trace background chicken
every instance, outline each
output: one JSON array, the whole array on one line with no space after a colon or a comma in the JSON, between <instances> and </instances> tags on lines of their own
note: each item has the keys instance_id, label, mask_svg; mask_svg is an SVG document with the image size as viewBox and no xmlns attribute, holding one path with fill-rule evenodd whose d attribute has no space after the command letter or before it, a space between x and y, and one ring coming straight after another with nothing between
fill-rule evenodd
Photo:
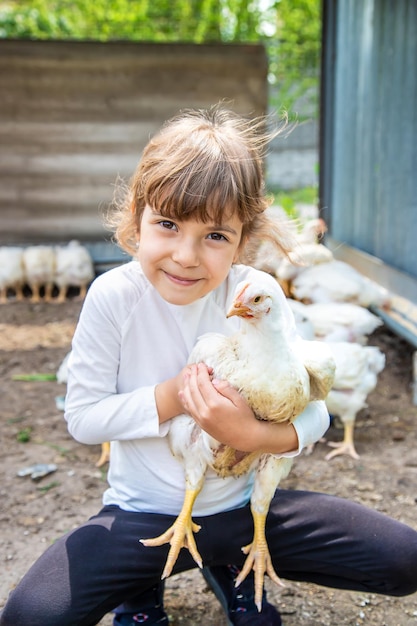
<instances>
[{"instance_id":1,"label":"background chicken","mask_svg":"<svg viewBox=\"0 0 417 626\"><path fill-rule=\"evenodd\" d=\"M275 275L284 291L287 296L291 296L292 292L292 284L295 278L309 267L316 264L327 263L334 259L333 255L329 248L320 243L303 243L290 252L288 256L282 259L275 271Z\"/></svg>"},{"instance_id":2,"label":"background chicken","mask_svg":"<svg viewBox=\"0 0 417 626\"><path fill-rule=\"evenodd\" d=\"M40 245L35 246L30 246L24 249L23 254L23 258L25 277L25 281L30 288L32 293L31 298L32 302L39 302L41 298L40 292L42 287L44 290L44 299L47 303L52 300L52 293L54 284L55 264L55 252L53 246Z\"/></svg>"},{"instance_id":3,"label":"background chicken","mask_svg":"<svg viewBox=\"0 0 417 626\"><path fill-rule=\"evenodd\" d=\"M311 266L296 276L291 285L291 295L296 299L307 303L330 302L352 302L364 307L375 305L381 307L388 308L390 304L390 294L384 287L364 276L347 263L336 260Z\"/></svg>"},{"instance_id":4,"label":"background chicken","mask_svg":"<svg viewBox=\"0 0 417 626\"><path fill-rule=\"evenodd\" d=\"M190 356L190 362L204 362L212 368L217 378L228 380L244 397L259 418L276 422L292 420L303 411L310 400L323 399L331 388L334 372L334 364L325 343L302 341L294 343L288 342L282 308L277 296L277 286L269 276L257 284L244 283L238 286L228 317L236 315L242 319L242 330L229 337L212 332L200 338ZM291 458L277 458L271 454L243 453L222 445L199 428L191 417L184 415L172 419L169 435L170 445L174 455L185 465L186 490L183 507L172 527L158 538L141 540L145 545L152 546L170 542L171 546L162 578L168 577L182 547L186 545L199 566L203 566L192 534L199 529L192 521L192 507L202 487L207 466L222 476L238 476L256 467L255 482L251 497L251 509L254 522L254 534L252 543L242 549L248 556L236 583L240 584L253 567L255 574L255 601L260 611L262 597L263 581L265 570L274 582L281 583L272 565L265 537L265 522L270 503L278 484L290 472Z\"/></svg>"},{"instance_id":5,"label":"background chicken","mask_svg":"<svg viewBox=\"0 0 417 626\"><path fill-rule=\"evenodd\" d=\"M4 246L0 248L0 303L6 303L8 300L8 290L14 291L16 300L22 300L23 296L24 273L23 260L23 249L15 246Z\"/></svg>"},{"instance_id":6,"label":"background chicken","mask_svg":"<svg viewBox=\"0 0 417 626\"><path fill-rule=\"evenodd\" d=\"M292 250L289 255L293 262L271 241L262 241L259 245L255 255L251 260L251 265L259 270L264 271L283 280L283 287L286 294L286 283L291 279L279 275L279 269L282 265L281 273L296 273L301 267L318 262L330 260L333 256L330 250L323 250L324 246L317 247L327 228L325 222L320 218L311 218L299 224L295 219L288 224L288 217L283 209L279 207L271 207L268 211L271 220L278 222L285 219L292 231Z\"/></svg>"},{"instance_id":7,"label":"background chicken","mask_svg":"<svg viewBox=\"0 0 417 626\"><path fill-rule=\"evenodd\" d=\"M385 356L376 346L363 346L359 344L346 342L331 342L327 344L331 351L336 364L336 369L334 382L325 400L329 413L340 418L344 428L344 438L342 442L327 442L336 449L327 454L325 458L329 460L338 455L346 454L355 459L359 458L354 445L354 429L356 417L359 411L367 406L366 400L369 393L375 389L377 383L378 375L383 369L385 365Z\"/></svg>"},{"instance_id":8,"label":"background chicken","mask_svg":"<svg viewBox=\"0 0 417 626\"><path fill-rule=\"evenodd\" d=\"M297 320L304 318L310 322L313 333L306 337L304 333L299 333L306 338L328 341L345 341L366 344L368 336L383 324L382 320L367 309L361 306L351 303L337 302L306 304L288 298L288 302Z\"/></svg>"},{"instance_id":9,"label":"background chicken","mask_svg":"<svg viewBox=\"0 0 417 626\"><path fill-rule=\"evenodd\" d=\"M60 246L55 249L56 259L54 281L58 288L57 302L64 302L67 295L67 291L69 287L78 287L80 290L79 298L84 298L88 287L94 276L94 267L92 259L87 249L74 239L65 246Z\"/></svg>"}]
</instances>

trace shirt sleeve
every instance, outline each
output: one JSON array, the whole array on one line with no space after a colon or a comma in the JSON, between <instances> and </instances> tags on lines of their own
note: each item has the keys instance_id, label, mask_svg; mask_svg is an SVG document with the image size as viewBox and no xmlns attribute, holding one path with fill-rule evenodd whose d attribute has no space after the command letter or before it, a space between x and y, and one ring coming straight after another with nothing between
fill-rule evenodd
<instances>
[{"instance_id":1,"label":"shirt sleeve","mask_svg":"<svg viewBox=\"0 0 417 626\"><path fill-rule=\"evenodd\" d=\"M330 423L330 417L326 405L324 401L314 401L309 403L305 410L296 417L292 423L296 431L299 445L297 450L280 455L284 457L293 457L299 455L304 448L317 442L325 433L329 427Z\"/></svg>"},{"instance_id":2,"label":"shirt sleeve","mask_svg":"<svg viewBox=\"0 0 417 626\"><path fill-rule=\"evenodd\" d=\"M169 426L165 423L160 426L155 399L155 385L139 387L125 393L119 393L117 385L120 355L122 326L126 318L122 297L118 298L105 293L100 281L91 286L87 295L73 339L71 353L68 366L68 380L65 404L65 416L70 434L77 440L85 444L98 444L105 441L134 439L167 435ZM109 288L109 283L105 282L105 287Z\"/></svg>"}]
</instances>

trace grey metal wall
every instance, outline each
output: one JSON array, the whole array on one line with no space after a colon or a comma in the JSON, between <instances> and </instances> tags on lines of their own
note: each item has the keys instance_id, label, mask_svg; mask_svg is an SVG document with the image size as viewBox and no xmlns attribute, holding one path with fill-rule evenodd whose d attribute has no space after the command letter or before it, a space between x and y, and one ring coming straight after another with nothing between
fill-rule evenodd
<instances>
[{"instance_id":1,"label":"grey metal wall","mask_svg":"<svg viewBox=\"0 0 417 626\"><path fill-rule=\"evenodd\" d=\"M320 161L320 200L324 216L328 222L330 237L378 258L384 263L410 277L417 277L417 0L324 0L322 98Z\"/></svg>"},{"instance_id":2,"label":"grey metal wall","mask_svg":"<svg viewBox=\"0 0 417 626\"><path fill-rule=\"evenodd\" d=\"M259 45L209 45L18 41L0 40L0 244L64 241L75 238L85 241L103 241L107 234L103 231L101 214L111 202L117 178L129 179L150 136L166 119L186 107L206 107L223 99L231 100L230 106L244 115L261 115L267 111L267 60L264 48Z\"/></svg>"}]
</instances>

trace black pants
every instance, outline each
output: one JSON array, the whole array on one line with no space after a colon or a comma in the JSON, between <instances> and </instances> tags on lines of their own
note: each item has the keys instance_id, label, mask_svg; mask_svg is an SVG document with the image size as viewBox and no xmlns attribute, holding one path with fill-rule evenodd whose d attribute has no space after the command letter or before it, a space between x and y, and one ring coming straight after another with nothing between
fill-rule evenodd
<instances>
[{"instance_id":1,"label":"black pants","mask_svg":"<svg viewBox=\"0 0 417 626\"><path fill-rule=\"evenodd\" d=\"M152 548L143 546L138 539L157 536L171 526L174 517L166 515L127 512L111 506L105 508L85 524L58 540L38 559L11 595L0 619L0 626L90 626L98 623L102 617L124 601L133 598L158 583L168 551L168 546ZM344 499L310 492L278 490L272 503L267 521L267 539L274 566L279 575L287 579L312 582L330 587L399 596L417 591L417 532L410 528L379 513ZM240 549L251 541L253 526L249 506L245 508L194 519L202 528L195 538L205 565L242 564L245 558ZM187 550L181 550L173 574L196 566Z\"/></svg>"}]
</instances>

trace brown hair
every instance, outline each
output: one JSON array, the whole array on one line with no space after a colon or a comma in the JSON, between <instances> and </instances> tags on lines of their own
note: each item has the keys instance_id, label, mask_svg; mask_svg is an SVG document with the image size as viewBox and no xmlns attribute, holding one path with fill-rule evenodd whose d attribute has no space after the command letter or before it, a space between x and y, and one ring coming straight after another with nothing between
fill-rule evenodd
<instances>
[{"instance_id":1,"label":"brown hair","mask_svg":"<svg viewBox=\"0 0 417 626\"><path fill-rule=\"evenodd\" d=\"M149 205L169 219L178 220L196 219L205 222L212 220L220 224L226 216L236 213L243 225L242 236L242 259L249 260L249 249L246 244L256 235L256 239L270 238L285 254L292 246L290 231L285 224L270 223L264 212L271 202L265 197L263 166L266 146L270 139L280 132L266 133L266 118L247 119L220 105L216 105L207 110L185 110L165 123L160 130L147 144L132 179L131 185L108 222L115 227L115 237L118 244L128 253L134 255L137 236L145 206Z\"/></svg>"}]
</instances>

